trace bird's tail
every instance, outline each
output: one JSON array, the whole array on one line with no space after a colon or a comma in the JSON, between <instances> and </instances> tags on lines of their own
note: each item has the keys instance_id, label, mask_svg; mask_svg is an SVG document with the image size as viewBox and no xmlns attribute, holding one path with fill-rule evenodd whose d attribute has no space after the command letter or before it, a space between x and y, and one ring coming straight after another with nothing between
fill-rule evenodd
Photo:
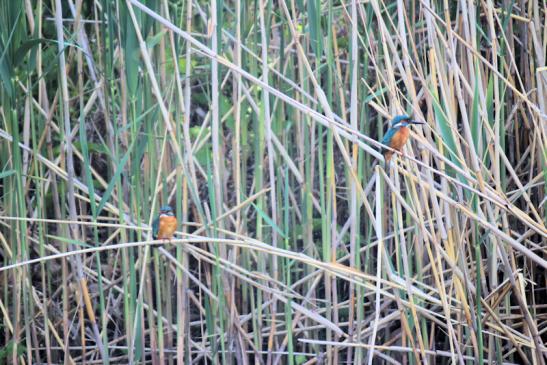
<instances>
[{"instance_id":1,"label":"bird's tail","mask_svg":"<svg viewBox=\"0 0 547 365\"><path fill-rule=\"evenodd\" d=\"M391 151L386 151L384 154L384 160L385 162L384 167L387 171L389 168L389 166L393 152Z\"/></svg>"}]
</instances>

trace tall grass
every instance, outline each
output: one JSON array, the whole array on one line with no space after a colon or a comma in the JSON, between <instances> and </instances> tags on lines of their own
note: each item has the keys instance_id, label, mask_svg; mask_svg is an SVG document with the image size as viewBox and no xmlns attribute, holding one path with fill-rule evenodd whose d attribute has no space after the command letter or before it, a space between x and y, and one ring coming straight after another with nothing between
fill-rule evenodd
<instances>
[{"instance_id":1,"label":"tall grass","mask_svg":"<svg viewBox=\"0 0 547 365\"><path fill-rule=\"evenodd\" d=\"M94 363L351 364L407 363L411 364L482 363L545 364L547 317L547 237L545 207L547 136L546 3L538 1L443 1L439 0L347 1L193 1L29 0L0 3L0 363ZM388 167L383 162L379 143L393 115L408 113L427 124L412 129L410 142ZM161 205L172 204L180 223L172 242L154 241L149 228Z\"/></svg>"}]
</instances>

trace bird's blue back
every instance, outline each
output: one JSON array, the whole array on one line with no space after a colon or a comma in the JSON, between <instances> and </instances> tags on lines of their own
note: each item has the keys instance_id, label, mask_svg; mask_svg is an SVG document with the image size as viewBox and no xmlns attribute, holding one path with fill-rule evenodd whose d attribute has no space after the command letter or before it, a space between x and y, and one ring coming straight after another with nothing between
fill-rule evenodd
<instances>
[{"instance_id":1,"label":"bird's blue back","mask_svg":"<svg viewBox=\"0 0 547 365\"><path fill-rule=\"evenodd\" d=\"M401 127L394 127L396 128L391 128L387 131L382 140L382 144L389 146L392 139L399 129Z\"/></svg>"},{"instance_id":2,"label":"bird's blue back","mask_svg":"<svg viewBox=\"0 0 547 365\"><path fill-rule=\"evenodd\" d=\"M159 217L155 219L154 220L152 224L152 230L153 238L157 240L159 228L159 221L160 223Z\"/></svg>"}]
</instances>

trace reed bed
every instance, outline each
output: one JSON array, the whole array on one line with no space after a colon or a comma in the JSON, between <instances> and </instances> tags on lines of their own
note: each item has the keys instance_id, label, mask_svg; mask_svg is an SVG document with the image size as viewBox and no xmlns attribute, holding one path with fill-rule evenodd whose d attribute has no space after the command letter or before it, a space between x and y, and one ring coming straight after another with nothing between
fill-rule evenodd
<instances>
[{"instance_id":1,"label":"reed bed","mask_svg":"<svg viewBox=\"0 0 547 365\"><path fill-rule=\"evenodd\" d=\"M547 357L547 246L545 185L547 150L546 1L395 0L391 1L202 0L30 0L0 2L0 364L138 364L545 364ZM379 143L392 116L405 113L427 124L412 128L410 141L390 165L384 165ZM150 224L163 204L172 204L180 224L172 241L152 240Z\"/></svg>"}]
</instances>

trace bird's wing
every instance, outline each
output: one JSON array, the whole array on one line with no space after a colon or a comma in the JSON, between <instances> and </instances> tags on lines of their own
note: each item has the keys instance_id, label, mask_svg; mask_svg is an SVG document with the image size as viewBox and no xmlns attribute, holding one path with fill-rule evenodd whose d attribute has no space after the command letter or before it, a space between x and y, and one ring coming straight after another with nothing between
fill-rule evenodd
<instances>
[{"instance_id":1,"label":"bird's wing","mask_svg":"<svg viewBox=\"0 0 547 365\"><path fill-rule=\"evenodd\" d=\"M398 130L394 128L390 128L386 133L383 138L381 143L388 146L390 145L390 142L393 137L397 131Z\"/></svg>"},{"instance_id":2,"label":"bird's wing","mask_svg":"<svg viewBox=\"0 0 547 365\"><path fill-rule=\"evenodd\" d=\"M152 230L153 238L157 240L159 228L159 217L155 219L152 224Z\"/></svg>"}]
</instances>

